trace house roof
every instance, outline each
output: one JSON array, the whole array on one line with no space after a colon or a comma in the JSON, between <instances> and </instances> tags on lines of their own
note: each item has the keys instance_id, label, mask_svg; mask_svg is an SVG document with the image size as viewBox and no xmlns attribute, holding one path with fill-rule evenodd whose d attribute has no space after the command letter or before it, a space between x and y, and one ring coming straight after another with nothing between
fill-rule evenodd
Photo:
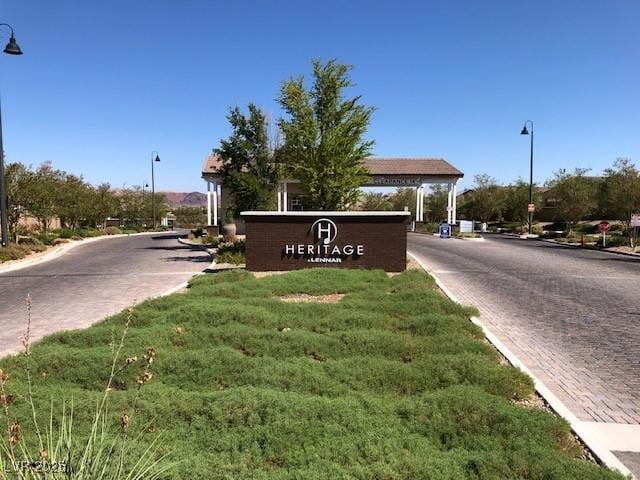
<instances>
[{"instance_id":1,"label":"house roof","mask_svg":"<svg viewBox=\"0 0 640 480\"><path fill-rule=\"evenodd\" d=\"M432 176L457 177L463 177L463 173L441 158L425 158L417 157L413 158L391 157L368 157L363 160L363 163L372 175L388 176L389 175L409 175ZM219 156L211 153L205 160L202 170L202 174L218 174L223 163Z\"/></svg>"}]
</instances>

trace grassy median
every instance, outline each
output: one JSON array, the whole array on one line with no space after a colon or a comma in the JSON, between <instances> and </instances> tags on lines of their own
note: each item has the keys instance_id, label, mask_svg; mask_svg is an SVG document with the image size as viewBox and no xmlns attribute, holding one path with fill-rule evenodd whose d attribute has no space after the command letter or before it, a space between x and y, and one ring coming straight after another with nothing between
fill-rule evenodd
<instances>
[{"instance_id":1,"label":"grassy median","mask_svg":"<svg viewBox=\"0 0 640 480\"><path fill-rule=\"evenodd\" d=\"M192 479L348 479L610 479L622 477L579 458L581 452L565 422L539 409L517 405L533 393L531 380L514 368L501 364L495 351L484 342L481 331L467 320L471 312L440 296L431 278L417 270L391 277L381 272L315 269L257 279L247 272L239 271L198 277L186 293L146 302L134 309L122 356L124 362L109 395L111 434L116 436L122 427L121 414L135 401L137 410L127 430L144 433L132 439L133 451L141 452L159 436L159 453L169 453L173 465L166 477ZM55 334L34 346L31 357L37 411L47 411L65 399L74 401L74 427L79 439L90 426L96 403L108 378L113 343L127 316L125 312L86 330ZM0 367L12 376L6 387L16 395L9 414L21 421L22 431L30 431L30 409L26 399L24 355L1 360ZM151 346L154 350L153 375L140 391L134 369ZM22 441L34 443L27 433Z\"/></svg>"}]
</instances>

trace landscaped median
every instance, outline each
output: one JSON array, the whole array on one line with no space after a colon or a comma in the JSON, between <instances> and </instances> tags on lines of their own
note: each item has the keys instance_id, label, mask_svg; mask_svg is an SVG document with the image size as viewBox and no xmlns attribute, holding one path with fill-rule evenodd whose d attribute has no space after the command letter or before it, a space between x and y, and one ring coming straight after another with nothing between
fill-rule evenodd
<instances>
[{"instance_id":1,"label":"landscaped median","mask_svg":"<svg viewBox=\"0 0 640 480\"><path fill-rule=\"evenodd\" d=\"M43 432L48 426L51 400L57 413L63 399L74 402L73 440L80 446L89 434L98 401L103 396L122 325L131 320L108 395L107 438L128 435L124 465L131 465L157 439L152 455L168 454L169 470L158 478L212 479L243 478L278 479L376 478L383 479L617 479L622 477L581 458L582 451L564 421L525 400L533 396L532 380L503 362L469 318L474 312L443 298L430 277L416 269L392 277L380 271L311 269L257 278L243 270L195 277L187 292L149 301L85 330L55 334L33 346L30 357L35 409L42 416ZM0 368L11 376L3 383L4 395L16 395L7 406L9 425L19 424L20 437L13 448L24 446L37 459L39 447L34 437L26 382L25 355L3 359ZM79 460L72 454L69 462L73 469ZM54 414L54 429L60 415Z\"/></svg>"}]
</instances>

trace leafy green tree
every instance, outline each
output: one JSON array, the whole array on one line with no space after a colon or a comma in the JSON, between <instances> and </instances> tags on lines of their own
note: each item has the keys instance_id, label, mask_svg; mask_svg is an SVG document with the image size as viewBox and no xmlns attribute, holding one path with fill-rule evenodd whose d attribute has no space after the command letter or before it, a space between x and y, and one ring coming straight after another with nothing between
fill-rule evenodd
<instances>
[{"instance_id":1,"label":"leafy green tree","mask_svg":"<svg viewBox=\"0 0 640 480\"><path fill-rule=\"evenodd\" d=\"M390 196L390 200L392 207L392 211L404 211L405 207L408 207L408 210L413 214L415 214L416 200L416 194L415 189L411 188L398 188L394 194Z\"/></svg>"},{"instance_id":2,"label":"leafy green tree","mask_svg":"<svg viewBox=\"0 0 640 480\"><path fill-rule=\"evenodd\" d=\"M92 218L94 223L102 228L106 228L106 222L107 218L115 216L118 214L120 207L120 201L116 194L108 183L102 183L93 189L91 198L92 210Z\"/></svg>"},{"instance_id":3,"label":"leafy green tree","mask_svg":"<svg viewBox=\"0 0 640 480\"><path fill-rule=\"evenodd\" d=\"M235 208L235 215L244 210L264 210L272 208L279 179L278 168L274 161L274 154L268 134L268 123L265 115L255 104L248 104L248 116L244 115L238 107L231 109L228 119L232 128L232 133L229 138L220 142L220 147L214 149L214 153L218 155L223 162L221 170L222 183L231 190L234 198Z\"/></svg>"},{"instance_id":4,"label":"leafy green tree","mask_svg":"<svg viewBox=\"0 0 640 480\"><path fill-rule=\"evenodd\" d=\"M364 211L388 211L392 209L391 203L385 194L378 192L366 192L362 194L360 201L360 209Z\"/></svg>"},{"instance_id":5,"label":"leafy green tree","mask_svg":"<svg viewBox=\"0 0 640 480\"><path fill-rule=\"evenodd\" d=\"M83 221L84 221L92 215L91 206L92 187L89 185L80 177L62 172L58 189L58 194L56 200L56 207L55 212L60 219L62 225L70 228L73 230L77 229Z\"/></svg>"},{"instance_id":6,"label":"leafy green tree","mask_svg":"<svg viewBox=\"0 0 640 480\"><path fill-rule=\"evenodd\" d=\"M205 214L202 207L181 206L173 210L173 212L176 216L176 227L184 227L191 228L204 226L206 221Z\"/></svg>"},{"instance_id":7,"label":"leafy green tree","mask_svg":"<svg viewBox=\"0 0 640 480\"><path fill-rule=\"evenodd\" d=\"M485 174L474 176L474 184L471 192L459 209L463 213L469 218L487 222L501 219L505 204L505 197L503 188L498 183L496 179Z\"/></svg>"},{"instance_id":8,"label":"leafy green tree","mask_svg":"<svg viewBox=\"0 0 640 480\"><path fill-rule=\"evenodd\" d=\"M442 184L435 184L430 186L431 193L425 197L425 212L426 220L433 223L442 221L442 220L447 218L448 194L447 190Z\"/></svg>"},{"instance_id":9,"label":"leafy green tree","mask_svg":"<svg viewBox=\"0 0 640 480\"><path fill-rule=\"evenodd\" d=\"M353 85L348 76L351 67L331 60L324 64L315 59L312 63L313 83L309 89L305 88L303 76L287 80L282 84L279 101L288 118L279 120L279 126L283 134L284 144L281 150L282 158L292 176L300 181L305 194L305 200L311 209L324 210L343 210L356 203L360 194L359 186L368 178L368 173L361 160L370 154L373 142L363 139L371 118L374 108L360 104L361 95L346 99L343 91Z\"/></svg>"},{"instance_id":10,"label":"leafy green tree","mask_svg":"<svg viewBox=\"0 0 640 480\"><path fill-rule=\"evenodd\" d=\"M47 233L52 219L57 213L58 204L57 199L63 183L64 173L58 170L54 170L50 162L45 162L36 170L27 185L24 195L24 207L29 213L38 219L41 228L44 233Z\"/></svg>"},{"instance_id":11,"label":"leafy green tree","mask_svg":"<svg viewBox=\"0 0 640 480\"><path fill-rule=\"evenodd\" d=\"M11 163L6 166L5 171L5 182L8 201L7 212L7 225L10 233L10 237L16 239L16 228L21 218L25 212L26 195L29 191L28 186L33 177L33 171L21 163Z\"/></svg>"},{"instance_id":12,"label":"leafy green tree","mask_svg":"<svg viewBox=\"0 0 640 480\"><path fill-rule=\"evenodd\" d=\"M504 219L511 222L519 222L523 232L528 223L529 183L520 178L518 180L504 189ZM538 192L534 183L533 188L533 202L535 206L535 210L538 211L542 204L542 198L540 192Z\"/></svg>"},{"instance_id":13,"label":"leafy green tree","mask_svg":"<svg viewBox=\"0 0 640 480\"><path fill-rule=\"evenodd\" d=\"M589 169L576 168L573 173L568 173L566 170L562 169L555 173L549 185L553 190L553 196L557 202L558 206L558 216L563 220L567 222L569 233L576 224L594 213L598 206L598 200L599 186L597 180L586 176Z\"/></svg>"},{"instance_id":14,"label":"leafy green tree","mask_svg":"<svg viewBox=\"0 0 640 480\"><path fill-rule=\"evenodd\" d=\"M630 159L624 158L618 158L611 168L605 170L605 176L603 188L604 194L604 205L606 214L609 218L618 220L623 222L631 243L631 247L635 247L634 242L635 236L630 235L630 224L631 214L640 214L640 173Z\"/></svg>"}]
</instances>

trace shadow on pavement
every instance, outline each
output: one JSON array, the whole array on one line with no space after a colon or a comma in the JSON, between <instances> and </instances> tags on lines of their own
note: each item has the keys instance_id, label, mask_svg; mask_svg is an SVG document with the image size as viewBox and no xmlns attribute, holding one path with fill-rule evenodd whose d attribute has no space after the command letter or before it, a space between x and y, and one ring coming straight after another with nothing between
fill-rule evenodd
<instances>
[{"instance_id":1,"label":"shadow on pavement","mask_svg":"<svg viewBox=\"0 0 640 480\"><path fill-rule=\"evenodd\" d=\"M167 257L163 260L168 261L185 261L197 263L210 263L212 258L208 255L191 255L189 256L179 256Z\"/></svg>"}]
</instances>

